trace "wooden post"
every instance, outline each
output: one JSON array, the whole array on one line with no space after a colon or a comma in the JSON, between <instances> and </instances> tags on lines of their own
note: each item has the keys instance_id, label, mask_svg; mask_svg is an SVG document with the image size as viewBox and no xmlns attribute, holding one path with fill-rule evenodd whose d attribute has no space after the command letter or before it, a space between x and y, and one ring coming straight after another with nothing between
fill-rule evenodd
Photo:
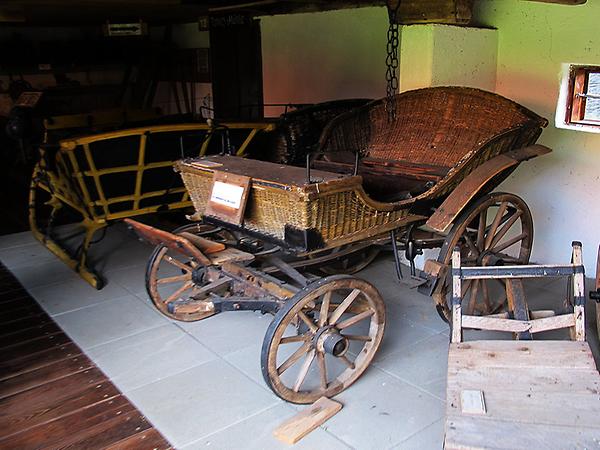
<instances>
[{"instance_id":1,"label":"wooden post","mask_svg":"<svg viewBox=\"0 0 600 450\"><path fill-rule=\"evenodd\" d=\"M461 305L462 297L461 286L460 267L461 261L460 250L458 247L453 250L452 259L452 278L453 282L452 301L452 333L451 342L458 343L462 341L462 310Z\"/></svg>"},{"instance_id":2,"label":"wooden post","mask_svg":"<svg viewBox=\"0 0 600 450\"><path fill-rule=\"evenodd\" d=\"M580 242L574 241L572 244L573 248L572 257L572 261L575 271L573 278L574 311L575 319L575 337L577 341L585 341L585 314L584 310L585 306L585 290L584 269L582 261L582 251Z\"/></svg>"},{"instance_id":3,"label":"wooden post","mask_svg":"<svg viewBox=\"0 0 600 450\"><path fill-rule=\"evenodd\" d=\"M523 286L521 279L506 279L506 291L509 311L511 311L514 319L519 321L528 322L530 318ZM528 331L516 333L517 340L531 340L532 338L531 333Z\"/></svg>"}]
</instances>

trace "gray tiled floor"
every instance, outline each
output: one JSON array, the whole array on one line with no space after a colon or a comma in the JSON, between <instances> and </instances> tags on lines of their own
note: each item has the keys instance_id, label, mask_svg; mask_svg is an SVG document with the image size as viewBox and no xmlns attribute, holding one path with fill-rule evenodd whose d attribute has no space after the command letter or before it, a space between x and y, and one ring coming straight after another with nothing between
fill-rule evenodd
<instances>
[{"instance_id":1,"label":"gray tiled floor","mask_svg":"<svg viewBox=\"0 0 600 450\"><path fill-rule=\"evenodd\" d=\"M272 437L272 429L296 412L297 407L284 403L269 390L263 381L260 369L260 346L271 316L254 313L225 313L196 323L183 323L170 320L156 312L146 297L144 285L144 265L152 249L132 238L124 229L117 226L110 229L107 238L95 248L95 255L108 279L108 284L102 291L95 291L70 271L27 233L0 237L0 259L17 277L47 311L175 446L182 449L267 449L288 448ZM359 275L377 286L387 303L387 329L383 344L371 367L357 383L336 398L344 404L342 411L300 442L294 448L365 449L437 449L442 447L445 379L447 360L448 330L435 311L430 299L396 282L392 259L385 255ZM530 285L527 292L536 306L560 301L560 283L550 282Z\"/></svg>"}]
</instances>

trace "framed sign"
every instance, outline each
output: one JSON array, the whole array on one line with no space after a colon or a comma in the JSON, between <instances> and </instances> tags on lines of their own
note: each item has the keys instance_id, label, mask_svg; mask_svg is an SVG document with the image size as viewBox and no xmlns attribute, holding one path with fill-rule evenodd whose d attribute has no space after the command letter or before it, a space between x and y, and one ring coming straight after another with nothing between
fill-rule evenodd
<instances>
[{"instance_id":1,"label":"framed sign","mask_svg":"<svg viewBox=\"0 0 600 450\"><path fill-rule=\"evenodd\" d=\"M39 101L43 93L38 91L26 91L21 93L16 102L15 106L35 107Z\"/></svg>"},{"instance_id":2,"label":"framed sign","mask_svg":"<svg viewBox=\"0 0 600 450\"><path fill-rule=\"evenodd\" d=\"M215 217L229 223L237 225L241 225L243 221L243 217L249 193L251 178L246 176L228 173L215 170L213 174L213 184L212 188L205 212L205 215Z\"/></svg>"}]
</instances>

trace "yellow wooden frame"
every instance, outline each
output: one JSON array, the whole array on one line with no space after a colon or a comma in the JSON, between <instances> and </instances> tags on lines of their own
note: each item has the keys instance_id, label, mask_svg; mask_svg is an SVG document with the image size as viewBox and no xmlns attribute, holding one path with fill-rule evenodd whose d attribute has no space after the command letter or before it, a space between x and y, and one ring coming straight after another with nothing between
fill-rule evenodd
<instances>
[{"instance_id":1,"label":"yellow wooden frame","mask_svg":"<svg viewBox=\"0 0 600 450\"><path fill-rule=\"evenodd\" d=\"M215 127L207 124L181 124L148 126L102 133L62 140L53 162L56 167L47 167L45 150L40 148L41 158L33 173L30 194L29 222L33 235L52 252L93 286L98 289L102 289L103 281L100 275L87 265L87 253L95 233L106 226L112 221L156 212L160 209L175 210L191 206L188 192L183 185L174 188L143 192L142 183L144 172L153 169L172 166L174 161L169 160L149 163L145 163L147 138L151 134L181 131L206 131L206 136L198 152L199 157L206 154L211 138L217 130L229 129L234 130L248 130L248 134L236 154L243 157L248 146L258 133L273 130L276 125L266 122L256 123L224 123ZM82 220L80 224L84 229L85 233L79 254L73 256L62 244L43 232L38 225L36 210L36 197L40 190L48 192L50 199L47 204L52 207L53 214L66 205L81 215ZM95 142L129 136L139 136L137 164L98 169L89 146ZM135 175L135 187L133 194L114 197L107 197L100 176L117 173L130 173ZM163 196L167 194L181 194L178 200L146 207L140 207L141 200ZM132 208L115 210L115 205L121 205L126 202L132 202ZM85 161L88 167L83 169L78 162L76 152L81 152L80 159ZM92 198L88 188L90 181L97 194L97 199ZM80 120L65 120L60 123L79 123Z\"/></svg>"}]
</instances>

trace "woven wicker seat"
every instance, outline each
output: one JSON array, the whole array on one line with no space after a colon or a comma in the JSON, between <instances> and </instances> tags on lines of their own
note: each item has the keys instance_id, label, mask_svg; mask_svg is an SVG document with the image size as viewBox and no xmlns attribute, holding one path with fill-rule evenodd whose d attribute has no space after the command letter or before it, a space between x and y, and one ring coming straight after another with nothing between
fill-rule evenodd
<instances>
[{"instance_id":1,"label":"woven wicker seat","mask_svg":"<svg viewBox=\"0 0 600 450\"><path fill-rule=\"evenodd\" d=\"M444 199L468 175L476 168L499 154L533 144L546 124L546 120L516 103L495 94L469 88L441 87L407 92L396 96L398 114L395 120L389 124L383 100L375 101L338 116L327 125L320 139L320 150L326 153L325 160L315 161L315 169L323 169L328 175L315 176L319 181L308 181L304 171L288 165L223 157L211 157L208 166L201 160L181 161L177 165L198 214L203 215L211 192L213 169L253 178L243 219L243 229L275 239L284 245L307 250L337 246L382 234L410 223L425 219L434 203ZM363 155L359 169L360 177L335 175L353 173L355 153ZM496 186L511 172L509 168L490 180L489 190ZM292 237L302 233L306 241L299 243ZM487 185L479 188L479 193L489 191ZM315 238L309 243L309 235Z\"/></svg>"},{"instance_id":2,"label":"woven wicker seat","mask_svg":"<svg viewBox=\"0 0 600 450\"><path fill-rule=\"evenodd\" d=\"M332 120L324 130L320 140L320 151L329 153L327 160L346 165L346 171L350 170L351 165L343 154L358 152L362 155L379 160L396 162L396 170L386 173L393 178L385 177L364 159L359 172L365 179L365 190L381 200L386 200L404 189L409 180L421 180L408 191L420 195L432 191L431 195L439 196L446 193L480 163L498 154L534 143L548 121L526 108L499 95L477 89L460 87L434 87L405 92L395 97L397 111L395 119L390 122L385 107L385 99L377 100L339 116ZM406 173L402 172L402 165L432 167L437 169L435 176L422 177L419 171L410 170ZM327 164L319 163L319 168L331 170ZM395 174L397 185L392 181Z\"/></svg>"}]
</instances>

